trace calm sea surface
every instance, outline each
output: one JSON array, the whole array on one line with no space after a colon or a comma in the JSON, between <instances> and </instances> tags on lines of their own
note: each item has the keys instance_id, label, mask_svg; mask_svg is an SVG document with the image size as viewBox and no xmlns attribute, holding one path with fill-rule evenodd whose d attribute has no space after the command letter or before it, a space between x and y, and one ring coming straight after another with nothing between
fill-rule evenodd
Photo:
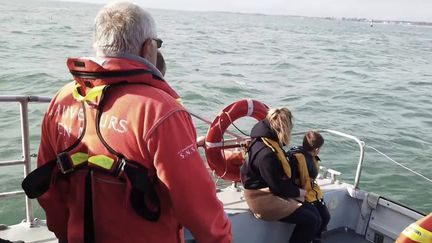
<instances>
[{"instance_id":1,"label":"calm sea surface","mask_svg":"<svg viewBox=\"0 0 432 243\"><path fill-rule=\"evenodd\" d=\"M432 28L406 25L376 24L372 27L365 23L279 16L251 15L228 13L188 12L157 10L150 10L158 24L159 35L164 41L162 50L167 61L168 69L166 78L181 95L187 108L205 118L212 120L221 109L240 98L253 98L272 106L287 106L293 111L295 118L295 132L302 132L308 129L333 129L354 135L401 163L432 179ZM0 7L0 95L22 94L51 96L71 78L65 64L67 56L93 56L91 44L93 19L101 5L77 3L20 0L22 1L3 1ZM432 211L432 184L397 166L367 147L360 186L424 212ZM341 180L353 183L357 161L357 145L325 133L326 143L321 155L323 165L342 172ZM19 106L13 103L1 103L0 108L0 161L21 159L21 143L19 129ZM24 200L20 197L0 201L0 223L10 224L18 222L25 217ZM22 166L0 167L0 192L19 190L23 171ZM41 120L47 104L37 104L30 107L31 151L37 153ZM253 120L244 119L235 123L247 132ZM198 133L203 136L209 126L197 120ZM301 137L293 137L293 143L298 144ZM39 209L37 217L44 217Z\"/></svg>"}]
</instances>

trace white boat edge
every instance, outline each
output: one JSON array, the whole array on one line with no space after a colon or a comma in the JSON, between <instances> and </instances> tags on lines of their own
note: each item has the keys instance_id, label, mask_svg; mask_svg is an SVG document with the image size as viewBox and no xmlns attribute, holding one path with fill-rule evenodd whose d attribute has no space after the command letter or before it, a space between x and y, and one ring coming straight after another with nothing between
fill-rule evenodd
<instances>
[{"instance_id":1,"label":"white boat edge","mask_svg":"<svg viewBox=\"0 0 432 243\"><path fill-rule=\"evenodd\" d=\"M331 215L331 220L328 226L328 230L324 236L324 242L339 242L343 243L350 242L372 242L381 243L394 242L402 230L410 224L425 216L424 214L408 207L397 203L373 193L358 189L362 166L364 142L353 136L332 130L323 130L321 131L343 136L356 141L360 148L360 156L356 174L353 185L339 182L336 177L341 174L331 169L322 168L318 181L324 193L324 197ZM269 222L255 219L251 213L243 197L242 188L239 184L233 184L232 186L222 189L217 193L218 197L224 204L224 208L232 223L233 242L286 242L289 238L294 225L278 222ZM0 238L13 241L20 240L27 242L54 242L58 241L52 232L47 229L45 220L34 219L33 212L33 200L26 198L26 219L19 224L8 226L0 232ZM49 102L50 98L34 96L0 96L0 102L19 102L21 111L21 116L23 159L12 161L0 161L0 166L19 165L25 165L25 175L30 172L30 165L28 117L28 102ZM0 193L0 199L21 195L22 191ZM193 237L186 231L185 236L186 242L194 242Z\"/></svg>"}]
</instances>

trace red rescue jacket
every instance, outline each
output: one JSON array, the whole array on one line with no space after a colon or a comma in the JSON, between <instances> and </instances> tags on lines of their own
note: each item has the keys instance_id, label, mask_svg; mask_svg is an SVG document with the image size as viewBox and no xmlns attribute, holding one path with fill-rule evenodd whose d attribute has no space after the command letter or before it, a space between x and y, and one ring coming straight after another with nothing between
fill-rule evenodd
<instances>
[{"instance_id":1,"label":"red rescue jacket","mask_svg":"<svg viewBox=\"0 0 432 243\"><path fill-rule=\"evenodd\" d=\"M231 242L231 225L223 210L223 206L217 198L215 185L206 169L197 149L195 129L189 114L177 101L178 95L164 80L158 77L144 63L124 58L109 58L94 60L80 58L68 60L68 65L75 80L64 87L57 93L50 104L43 121L41 140L37 162L39 167L57 158L58 153L70 147L84 133L81 142L71 151L85 153L90 156L99 155L114 157L97 135L95 120L97 115L100 95L93 101L78 102L73 96L74 89L82 97L90 93L92 88L102 85L116 85L102 94L104 96L99 125L100 133L109 146L126 157L148 168L150 177L156 181L154 185L160 201L161 215L156 222L147 221L135 213L129 202L130 185L120 178L97 170L93 171L91 184L92 192L94 229L96 242L110 243L129 242L153 242L164 243L183 242L183 226L188 228L198 242L207 243ZM67 239L69 243L83 242L84 201L85 179L89 169L77 170L67 176L54 176L60 172L56 167L53 172L54 177L48 190L38 199L46 214L48 227L60 239ZM110 72L109 78L102 75L92 75L96 72L104 73ZM76 84L82 86L77 89Z\"/></svg>"}]
</instances>

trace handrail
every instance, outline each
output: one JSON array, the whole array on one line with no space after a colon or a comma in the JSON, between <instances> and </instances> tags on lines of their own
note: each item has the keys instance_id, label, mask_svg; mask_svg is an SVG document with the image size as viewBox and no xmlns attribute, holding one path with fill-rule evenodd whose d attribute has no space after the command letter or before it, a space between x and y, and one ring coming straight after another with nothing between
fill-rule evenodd
<instances>
[{"instance_id":1,"label":"handrail","mask_svg":"<svg viewBox=\"0 0 432 243\"><path fill-rule=\"evenodd\" d=\"M22 160L18 160L0 161L0 167L5 166L24 165L24 178L31 172L31 166L29 132L28 109L28 103L33 102L47 103L51 101L51 97L18 95L16 96L5 95L0 95L0 103L5 102L18 102L20 105L20 119L22 142ZM354 182L354 189L359 189L359 185L362 169L364 157L365 142L354 136L334 130L326 129L317 129L318 132L334 134L349 139L354 140L359 146L360 153L356 171L356 174ZM244 147L250 139L249 137L241 137L237 135L232 135L236 138L225 140L221 147L227 148ZM35 221L32 201L27 197L25 197L26 203L26 222L32 227ZM13 191L0 193L0 199L13 197L18 195L22 195L25 193L22 190L18 191ZM211 122L191 112L189 113L195 117L209 124L212 123ZM296 132L291 135L302 135L306 132ZM205 146L203 142L199 140L197 142L199 146ZM388 156L374 148L370 147L386 157Z\"/></svg>"},{"instance_id":2,"label":"handrail","mask_svg":"<svg viewBox=\"0 0 432 243\"><path fill-rule=\"evenodd\" d=\"M31 171L30 145L29 136L28 111L28 102L40 102L45 103L50 102L51 98L47 97L18 95L16 96L4 95L0 95L0 102L16 102L20 103L20 121L21 127L22 149L22 160L0 161L0 166L9 166L23 164L24 166L24 177L26 177ZM26 205L26 222L32 227L34 223L34 210L32 201L27 197L25 197ZM0 193L0 198L8 198L24 194L22 190L20 191L16 191Z\"/></svg>"},{"instance_id":3,"label":"handrail","mask_svg":"<svg viewBox=\"0 0 432 243\"><path fill-rule=\"evenodd\" d=\"M314 130L322 133L328 133L336 135L353 140L359 145L359 153L360 151L359 158L354 183L353 185L355 189L359 189L359 185L361 174L364 156L365 142L354 136L341 132L333 130L327 129L318 129ZM228 139L221 143L211 144L212 148L218 147L223 148L227 148L244 147L248 140L249 142L251 137L242 137L240 138ZM292 134L293 136L298 135L302 135L307 132L297 132ZM197 142L201 146L208 146L208 144L204 145L201 140Z\"/></svg>"},{"instance_id":4,"label":"handrail","mask_svg":"<svg viewBox=\"0 0 432 243\"><path fill-rule=\"evenodd\" d=\"M20 112L22 144L22 160L0 161L0 166L9 166L23 164L24 166L24 178L31 172L30 143L29 140L28 107L28 103L33 102L40 102L45 103L50 102L51 98L39 96L28 96L22 95L12 96L0 95L0 102L16 102L20 103ZM325 129L320 129L316 131L329 133L344 137L356 141L360 149L360 154L354 184L354 188L358 189L361 174L364 155L364 151L365 143L356 137L348 134L333 130ZM34 213L32 201L26 197L26 220L32 227L34 220ZM242 141L249 139L248 137L232 139L231 144L229 139L223 145L232 147L243 146ZM24 194L23 190L10 192L0 193L0 198L7 198ZM293 133L293 135L305 134L304 133Z\"/></svg>"},{"instance_id":5,"label":"handrail","mask_svg":"<svg viewBox=\"0 0 432 243\"><path fill-rule=\"evenodd\" d=\"M51 98L49 97L39 96L35 96L17 95L13 96L9 95L0 95L0 102L27 102L25 103L32 102L38 102L47 103L51 101Z\"/></svg>"},{"instance_id":6,"label":"handrail","mask_svg":"<svg viewBox=\"0 0 432 243\"><path fill-rule=\"evenodd\" d=\"M341 132L335 130L325 129L318 129L314 131L329 133L353 140L359 145L359 151L360 153L357 167L356 172L356 174L353 185L355 189L359 189L359 186L362 169L364 154L365 142L354 136ZM293 135L301 135L306 133L304 132L297 132L292 134Z\"/></svg>"}]
</instances>

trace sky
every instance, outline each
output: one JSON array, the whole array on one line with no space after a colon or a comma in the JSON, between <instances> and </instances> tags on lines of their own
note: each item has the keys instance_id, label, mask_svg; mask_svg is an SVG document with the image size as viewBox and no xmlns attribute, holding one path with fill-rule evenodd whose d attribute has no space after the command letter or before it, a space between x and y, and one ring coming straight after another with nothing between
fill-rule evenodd
<instances>
[{"instance_id":1,"label":"sky","mask_svg":"<svg viewBox=\"0 0 432 243\"><path fill-rule=\"evenodd\" d=\"M361 18L385 20L396 20L432 22L432 0L295 0L197 0L133 0L145 8L172 9L181 10L204 11L221 11L251 13L294 15L316 17L334 17L339 18L343 17L354 18ZM94 3L106 3L111 1L105 0L75 0Z\"/></svg>"}]
</instances>

